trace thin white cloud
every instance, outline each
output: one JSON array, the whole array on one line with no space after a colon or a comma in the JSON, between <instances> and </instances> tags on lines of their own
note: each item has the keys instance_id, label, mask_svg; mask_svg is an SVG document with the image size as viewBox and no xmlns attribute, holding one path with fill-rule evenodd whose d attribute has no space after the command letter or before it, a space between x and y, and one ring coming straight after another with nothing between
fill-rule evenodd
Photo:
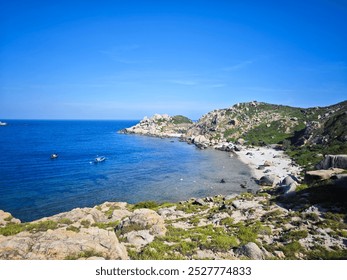
<instances>
[{"instance_id":1,"label":"thin white cloud","mask_svg":"<svg viewBox=\"0 0 347 280\"><path fill-rule=\"evenodd\" d=\"M247 60L243 61L234 65L226 67L223 69L224 71L229 72L234 71L245 68L250 65L254 63L254 60Z\"/></svg>"},{"instance_id":2,"label":"thin white cloud","mask_svg":"<svg viewBox=\"0 0 347 280\"><path fill-rule=\"evenodd\" d=\"M295 90L291 89L283 88L279 88L265 87L261 87L256 86L252 87L244 87L243 89L245 90L257 92L276 93L286 93L295 92Z\"/></svg>"},{"instance_id":3,"label":"thin white cloud","mask_svg":"<svg viewBox=\"0 0 347 280\"><path fill-rule=\"evenodd\" d=\"M221 83L217 84L212 84L207 87L214 88L220 88L225 87L228 85L224 83Z\"/></svg>"},{"instance_id":4,"label":"thin white cloud","mask_svg":"<svg viewBox=\"0 0 347 280\"><path fill-rule=\"evenodd\" d=\"M167 80L167 82L179 85L188 86L194 86L198 85L198 82L193 80Z\"/></svg>"},{"instance_id":5,"label":"thin white cloud","mask_svg":"<svg viewBox=\"0 0 347 280\"><path fill-rule=\"evenodd\" d=\"M117 46L109 50L101 50L98 52L104 55L105 55L114 61L119 63L126 64L132 64L151 63L152 61L153 60L142 59L140 60L131 58L133 57L134 51L141 49L140 45L134 44L132 45Z\"/></svg>"}]
</instances>

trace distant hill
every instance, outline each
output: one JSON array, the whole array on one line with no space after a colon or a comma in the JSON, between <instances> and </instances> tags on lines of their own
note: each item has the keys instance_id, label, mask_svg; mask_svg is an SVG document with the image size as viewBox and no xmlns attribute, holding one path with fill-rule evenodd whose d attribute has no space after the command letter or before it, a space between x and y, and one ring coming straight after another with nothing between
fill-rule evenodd
<instances>
[{"instance_id":1,"label":"distant hill","mask_svg":"<svg viewBox=\"0 0 347 280\"><path fill-rule=\"evenodd\" d=\"M245 144L254 145L260 145L277 144L282 145L284 149L302 165L309 166L314 164L320 160L324 154L335 154L342 153L347 154L347 101L326 107L300 108L254 101L246 103L239 103L229 108L216 110L210 112L204 115L192 126L187 130L186 137L195 137L202 134L212 145L222 142L236 142L241 138Z\"/></svg>"}]
</instances>

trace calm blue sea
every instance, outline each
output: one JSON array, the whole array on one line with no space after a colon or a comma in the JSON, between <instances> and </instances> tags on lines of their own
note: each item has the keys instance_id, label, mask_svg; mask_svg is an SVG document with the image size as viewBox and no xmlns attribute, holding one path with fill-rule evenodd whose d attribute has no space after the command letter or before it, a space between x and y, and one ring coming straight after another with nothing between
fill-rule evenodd
<instances>
[{"instance_id":1,"label":"calm blue sea","mask_svg":"<svg viewBox=\"0 0 347 280\"><path fill-rule=\"evenodd\" d=\"M131 203L147 200L166 201L177 201L195 197L209 196L221 193L226 194L241 192L240 183L247 181L252 188L257 188L250 181L250 169L235 159L229 157L227 153L210 150L201 151L194 146L181 142L176 139L164 139L135 135L116 134L117 130L134 125L138 121L51 121L7 120L8 125L0 127L0 209L10 212L23 221L29 221L79 207L91 207L106 201L125 201ZM106 161L98 164L92 162L97 155L107 157ZM53 160L49 159L52 153L58 153L60 158ZM222 178L227 182L224 184L219 183Z\"/></svg>"}]
</instances>

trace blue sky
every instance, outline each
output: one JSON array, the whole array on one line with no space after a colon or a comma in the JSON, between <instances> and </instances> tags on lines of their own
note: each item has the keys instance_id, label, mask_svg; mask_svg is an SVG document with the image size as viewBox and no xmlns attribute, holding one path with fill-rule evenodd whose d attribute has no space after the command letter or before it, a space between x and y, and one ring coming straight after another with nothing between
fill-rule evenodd
<instances>
[{"instance_id":1,"label":"blue sky","mask_svg":"<svg viewBox=\"0 0 347 280\"><path fill-rule=\"evenodd\" d=\"M173 0L161 1L133 0L35 1L1 0L0 13L0 118L57 119L137 119L156 113L182 114L195 119L213 109L228 107L236 103L255 100L304 107L330 105L347 99L347 2L343 0L287 1L254 1L240 0L188 1Z\"/></svg>"}]
</instances>

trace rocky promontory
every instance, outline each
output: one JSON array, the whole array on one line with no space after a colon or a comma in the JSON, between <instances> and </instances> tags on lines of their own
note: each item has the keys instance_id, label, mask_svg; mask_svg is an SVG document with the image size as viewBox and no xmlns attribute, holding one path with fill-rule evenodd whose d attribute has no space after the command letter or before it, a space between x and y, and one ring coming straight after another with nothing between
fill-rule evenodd
<instances>
[{"instance_id":1,"label":"rocky promontory","mask_svg":"<svg viewBox=\"0 0 347 280\"><path fill-rule=\"evenodd\" d=\"M129 128L126 128L118 132L121 133L138 134L151 136L162 137L180 137L185 134L190 126L194 123L189 119L183 116L179 115L172 117L166 114L160 115L161 114L156 114L149 118L145 117L137 124Z\"/></svg>"}]
</instances>

